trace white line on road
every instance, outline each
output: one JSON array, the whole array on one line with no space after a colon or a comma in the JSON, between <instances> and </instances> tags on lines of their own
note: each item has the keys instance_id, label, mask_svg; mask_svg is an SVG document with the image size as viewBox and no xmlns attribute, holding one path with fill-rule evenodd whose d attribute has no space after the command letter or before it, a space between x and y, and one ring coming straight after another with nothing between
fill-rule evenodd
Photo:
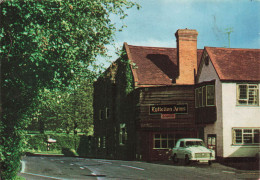
<instances>
[{"instance_id":1,"label":"white line on road","mask_svg":"<svg viewBox=\"0 0 260 180\"><path fill-rule=\"evenodd\" d=\"M99 162L107 164L113 164L111 162L105 161L97 161Z\"/></svg>"},{"instance_id":2,"label":"white line on road","mask_svg":"<svg viewBox=\"0 0 260 180\"><path fill-rule=\"evenodd\" d=\"M223 172L233 174L235 174L235 172L231 171L221 171Z\"/></svg>"},{"instance_id":3,"label":"white line on road","mask_svg":"<svg viewBox=\"0 0 260 180\"><path fill-rule=\"evenodd\" d=\"M140 170L145 170L142 168L140 168L132 166L125 165L121 165L121 166L130 168Z\"/></svg>"}]
</instances>

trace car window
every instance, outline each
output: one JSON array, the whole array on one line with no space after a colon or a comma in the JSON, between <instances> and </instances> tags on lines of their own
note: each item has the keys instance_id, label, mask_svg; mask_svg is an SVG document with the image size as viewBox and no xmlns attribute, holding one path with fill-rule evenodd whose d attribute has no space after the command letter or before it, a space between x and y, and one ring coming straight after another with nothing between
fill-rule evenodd
<instances>
[{"instance_id":1,"label":"car window","mask_svg":"<svg viewBox=\"0 0 260 180\"><path fill-rule=\"evenodd\" d=\"M184 141L181 141L180 143L180 147L184 147Z\"/></svg>"},{"instance_id":2,"label":"car window","mask_svg":"<svg viewBox=\"0 0 260 180\"><path fill-rule=\"evenodd\" d=\"M198 146L205 146L203 141L187 141L186 144L187 147Z\"/></svg>"}]
</instances>

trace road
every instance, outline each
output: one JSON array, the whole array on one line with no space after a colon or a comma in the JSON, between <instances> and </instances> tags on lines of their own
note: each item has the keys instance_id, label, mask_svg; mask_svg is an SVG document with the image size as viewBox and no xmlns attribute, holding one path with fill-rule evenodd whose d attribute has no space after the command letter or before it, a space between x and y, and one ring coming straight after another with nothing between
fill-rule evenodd
<instances>
[{"instance_id":1,"label":"road","mask_svg":"<svg viewBox=\"0 0 260 180\"><path fill-rule=\"evenodd\" d=\"M24 177L28 180L49 180L53 179L60 180L81 180L95 179L99 180L114 179L123 179L130 180L139 179L137 180L146 179L152 180L189 179L198 179L202 180L215 179L255 179L259 179L259 171L243 171L224 166L218 163L213 163L211 167L206 164L191 163L193 164L186 166L181 162L174 166L171 162L167 163L151 163L136 161L127 161L113 160L99 159L77 158L70 157L28 156L23 159L23 167L20 175Z\"/></svg>"}]
</instances>

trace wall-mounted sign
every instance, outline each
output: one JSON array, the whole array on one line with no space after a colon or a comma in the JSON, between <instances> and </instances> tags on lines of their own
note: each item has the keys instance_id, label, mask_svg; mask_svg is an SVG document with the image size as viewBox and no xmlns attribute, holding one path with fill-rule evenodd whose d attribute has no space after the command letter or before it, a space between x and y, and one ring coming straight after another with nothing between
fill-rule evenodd
<instances>
[{"instance_id":1,"label":"wall-mounted sign","mask_svg":"<svg viewBox=\"0 0 260 180\"><path fill-rule=\"evenodd\" d=\"M161 119L175 119L176 115L174 114L161 114Z\"/></svg>"},{"instance_id":2,"label":"wall-mounted sign","mask_svg":"<svg viewBox=\"0 0 260 180\"><path fill-rule=\"evenodd\" d=\"M171 105L150 105L150 112L151 116L153 114L187 114L188 112L188 105L186 104L173 104Z\"/></svg>"}]
</instances>

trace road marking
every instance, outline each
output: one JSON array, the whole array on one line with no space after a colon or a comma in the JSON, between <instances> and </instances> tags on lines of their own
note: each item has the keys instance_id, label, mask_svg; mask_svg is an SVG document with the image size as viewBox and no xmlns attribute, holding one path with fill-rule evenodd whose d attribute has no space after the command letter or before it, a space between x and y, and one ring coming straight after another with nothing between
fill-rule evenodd
<instances>
[{"instance_id":1,"label":"road marking","mask_svg":"<svg viewBox=\"0 0 260 180\"><path fill-rule=\"evenodd\" d=\"M84 169L84 167L80 167L80 169Z\"/></svg>"},{"instance_id":2,"label":"road marking","mask_svg":"<svg viewBox=\"0 0 260 180\"><path fill-rule=\"evenodd\" d=\"M235 174L235 172L231 171L221 171L227 173Z\"/></svg>"},{"instance_id":3,"label":"road marking","mask_svg":"<svg viewBox=\"0 0 260 180\"><path fill-rule=\"evenodd\" d=\"M121 165L121 166L130 168L140 170L145 170L142 168L140 168L132 166L125 165Z\"/></svg>"},{"instance_id":4,"label":"road marking","mask_svg":"<svg viewBox=\"0 0 260 180\"><path fill-rule=\"evenodd\" d=\"M97 161L99 162L107 164L112 164L112 162L106 161Z\"/></svg>"},{"instance_id":5,"label":"road marking","mask_svg":"<svg viewBox=\"0 0 260 180\"><path fill-rule=\"evenodd\" d=\"M22 174L25 174L35 176L48 178L52 179L61 180L63 179L55 177L50 176L40 175L41 174L27 173L23 172Z\"/></svg>"}]
</instances>

